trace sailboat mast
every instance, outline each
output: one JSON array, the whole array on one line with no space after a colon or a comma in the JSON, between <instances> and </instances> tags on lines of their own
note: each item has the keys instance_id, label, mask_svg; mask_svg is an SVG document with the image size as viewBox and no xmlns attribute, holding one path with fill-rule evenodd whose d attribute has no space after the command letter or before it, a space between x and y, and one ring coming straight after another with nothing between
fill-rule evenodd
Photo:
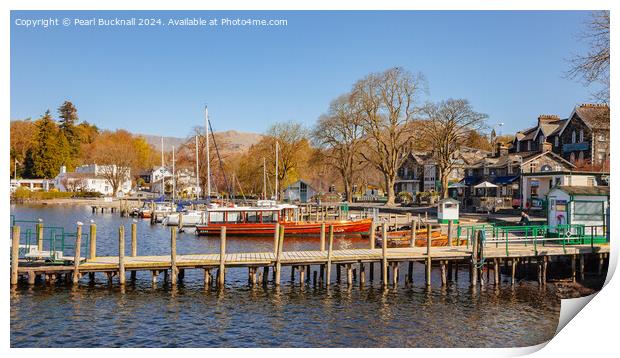
<instances>
[{"instance_id":1,"label":"sailboat mast","mask_svg":"<svg viewBox=\"0 0 620 358\"><path fill-rule=\"evenodd\" d=\"M276 141L275 146L275 196L274 194L275 197L276 203L278 199L278 155L279 149L278 151L279 145L278 141Z\"/></svg>"},{"instance_id":2,"label":"sailboat mast","mask_svg":"<svg viewBox=\"0 0 620 358\"><path fill-rule=\"evenodd\" d=\"M175 163L175 148L173 144L172 149L172 169L173 173L172 192L172 199L173 203L175 202L176 194L176 182Z\"/></svg>"},{"instance_id":3,"label":"sailboat mast","mask_svg":"<svg viewBox=\"0 0 620 358\"><path fill-rule=\"evenodd\" d=\"M266 183L266 160L264 156L263 158L263 199L267 199L266 194L267 194Z\"/></svg>"},{"instance_id":4,"label":"sailboat mast","mask_svg":"<svg viewBox=\"0 0 620 358\"><path fill-rule=\"evenodd\" d=\"M196 164L195 162L196 168L196 197L198 200L200 196L199 191L200 193L200 187L199 168L199 161L198 142L198 135L196 135L195 138L195 156Z\"/></svg>"},{"instance_id":5,"label":"sailboat mast","mask_svg":"<svg viewBox=\"0 0 620 358\"><path fill-rule=\"evenodd\" d=\"M211 178L210 161L209 128L208 108L205 104L205 130L206 146L207 180L207 192L205 198L210 201L211 189Z\"/></svg>"},{"instance_id":6,"label":"sailboat mast","mask_svg":"<svg viewBox=\"0 0 620 358\"><path fill-rule=\"evenodd\" d=\"M164 139L162 135L161 140L161 162L162 176L162 180L161 195L163 196L165 193L165 178L164 159Z\"/></svg>"}]
</instances>

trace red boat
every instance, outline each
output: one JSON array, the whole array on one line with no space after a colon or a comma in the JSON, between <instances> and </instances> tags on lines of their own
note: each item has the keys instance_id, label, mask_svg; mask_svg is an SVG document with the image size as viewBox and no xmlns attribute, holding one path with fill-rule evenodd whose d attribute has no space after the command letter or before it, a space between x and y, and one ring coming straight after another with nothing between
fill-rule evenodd
<instances>
[{"instance_id":1,"label":"red boat","mask_svg":"<svg viewBox=\"0 0 620 358\"><path fill-rule=\"evenodd\" d=\"M274 236L276 223L278 223L285 228L285 235L297 236L312 235L318 236L320 234L322 222L301 222L296 220L298 207L294 205L281 204L272 206L242 207L225 207L208 209L205 216L206 224L196 225L196 235L219 235L221 227L225 225L227 236L233 235L242 236ZM360 220L338 220L325 222L325 231L329 233L329 227L333 226L334 234L368 235L371 229L372 219L362 219Z\"/></svg>"}]
</instances>

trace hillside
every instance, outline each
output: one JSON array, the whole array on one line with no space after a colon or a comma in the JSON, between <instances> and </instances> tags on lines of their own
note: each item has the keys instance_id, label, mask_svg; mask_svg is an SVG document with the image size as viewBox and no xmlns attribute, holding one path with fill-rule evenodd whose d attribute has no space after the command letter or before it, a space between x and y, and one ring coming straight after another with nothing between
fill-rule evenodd
<instances>
[{"instance_id":1,"label":"hillside","mask_svg":"<svg viewBox=\"0 0 620 358\"><path fill-rule=\"evenodd\" d=\"M247 150L252 145L257 143L262 138L261 134L246 132L241 132L234 130L228 130L230 131L215 132L214 135L218 143L226 143L227 151L234 152L241 152ZM173 144L176 148L189 139L188 138L172 137L164 136L164 151L171 151ZM157 151L161 151L161 136L142 134L136 134L143 137L144 137L148 143L152 145Z\"/></svg>"}]
</instances>

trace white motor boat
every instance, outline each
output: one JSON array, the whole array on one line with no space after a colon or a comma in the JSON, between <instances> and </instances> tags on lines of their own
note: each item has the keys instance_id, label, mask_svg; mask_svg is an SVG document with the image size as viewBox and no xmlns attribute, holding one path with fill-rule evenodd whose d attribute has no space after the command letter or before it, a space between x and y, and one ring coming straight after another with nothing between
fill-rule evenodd
<instances>
[{"instance_id":1,"label":"white motor boat","mask_svg":"<svg viewBox=\"0 0 620 358\"><path fill-rule=\"evenodd\" d=\"M179 226L179 217L182 216L182 223L184 227L192 227L202 223L204 218L204 212L196 210L190 210L186 211L174 213L171 213L164 219L163 224L170 226Z\"/></svg>"}]
</instances>

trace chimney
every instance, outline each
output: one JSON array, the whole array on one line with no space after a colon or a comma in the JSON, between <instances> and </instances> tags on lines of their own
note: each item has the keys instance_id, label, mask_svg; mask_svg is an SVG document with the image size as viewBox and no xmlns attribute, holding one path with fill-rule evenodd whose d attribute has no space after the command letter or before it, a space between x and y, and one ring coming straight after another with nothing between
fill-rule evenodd
<instances>
[{"instance_id":1,"label":"chimney","mask_svg":"<svg viewBox=\"0 0 620 358\"><path fill-rule=\"evenodd\" d=\"M544 141L542 144L541 148L541 152L544 153L550 151L552 151L552 146L550 142Z\"/></svg>"},{"instance_id":2,"label":"chimney","mask_svg":"<svg viewBox=\"0 0 620 358\"><path fill-rule=\"evenodd\" d=\"M64 165L60 167L60 172L61 174L65 174L66 172L66 165L65 167Z\"/></svg>"},{"instance_id":3,"label":"chimney","mask_svg":"<svg viewBox=\"0 0 620 358\"><path fill-rule=\"evenodd\" d=\"M501 143L497 143L495 152L495 156L497 157L501 157L507 155L508 155L508 147L505 145Z\"/></svg>"},{"instance_id":4,"label":"chimney","mask_svg":"<svg viewBox=\"0 0 620 358\"><path fill-rule=\"evenodd\" d=\"M538 123L539 127L542 123L547 123L560 120L559 116L558 115L542 114L538 117Z\"/></svg>"}]
</instances>

